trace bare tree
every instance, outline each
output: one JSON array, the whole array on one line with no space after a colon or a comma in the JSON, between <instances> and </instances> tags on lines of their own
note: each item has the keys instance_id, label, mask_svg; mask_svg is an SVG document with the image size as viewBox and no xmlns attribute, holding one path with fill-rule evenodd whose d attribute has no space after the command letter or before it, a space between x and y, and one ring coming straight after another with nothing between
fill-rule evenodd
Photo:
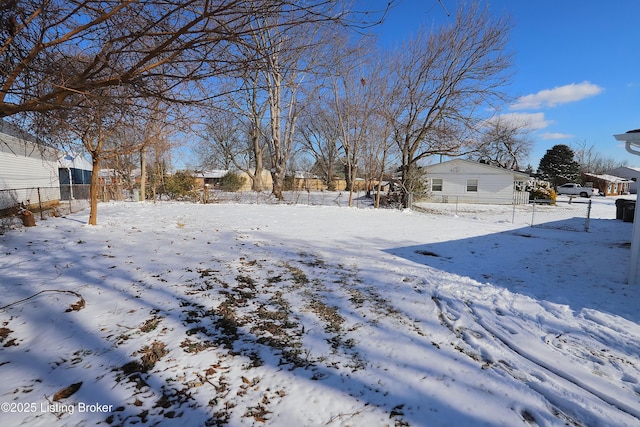
<instances>
[{"instance_id":1,"label":"bare tree","mask_svg":"<svg viewBox=\"0 0 640 427\"><path fill-rule=\"evenodd\" d=\"M147 165L151 152L155 158L157 152L161 152L166 165L169 152L178 144L174 141L170 141L171 136L179 131L184 131L184 126L178 126L178 124L184 125L188 119L177 109L153 99L138 100L132 108L123 110L123 119L115 132L116 138L112 138L112 143L122 143L120 149L113 149L113 155L105 156L101 163L103 168L112 168L119 182L123 182L128 190L132 193L137 186L136 177L139 172L139 191L140 200L146 200L147 180ZM60 123L59 126L64 127L66 123Z\"/></svg>"},{"instance_id":2,"label":"bare tree","mask_svg":"<svg viewBox=\"0 0 640 427\"><path fill-rule=\"evenodd\" d=\"M282 199L287 163L294 147L297 123L303 112L318 86L315 80L322 71L322 65L327 59L327 52L324 48L334 34L343 28L357 26L361 27L377 23L394 1L389 2L386 8L378 13L360 15L357 11L349 11L344 2L327 0L315 2L293 2L287 5L277 2L271 2L269 11L251 11L251 15L256 18L251 21L252 32L245 45L252 48L254 61L250 61L261 74L261 79L265 89L268 108L267 115L269 132L267 136L273 183L273 193L278 199Z\"/></svg>"},{"instance_id":3,"label":"bare tree","mask_svg":"<svg viewBox=\"0 0 640 427\"><path fill-rule=\"evenodd\" d=\"M167 152L168 148L159 149L160 145L169 147L168 137L172 121L167 120L170 110L161 108L155 103L149 104L130 96L126 88L106 88L100 96L96 93L83 102L84 107L78 107L62 110L54 110L37 115L35 125L51 139L61 140L63 145L72 146L79 144L91 156L92 166L90 193L90 202L89 225L97 224L97 211L99 172L105 166L118 170L119 178L130 179L133 159L139 155L146 161L147 150Z\"/></svg>"},{"instance_id":4,"label":"bare tree","mask_svg":"<svg viewBox=\"0 0 640 427\"><path fill-rule=\"evenodd\" d=\"M159 145L164 147L168 145L167 141L174 128L174 124L181 120L169 120L171 108L168 105L152 100L147 115L137 114L136 124L138 124L141 135L142 143L139 151L140 167L140 198L144 201L147 197L147 166L149 150L155 150Z\"/></svg>"},{"instance_id":5,"label":"bare tree","mask_svg":"<svg viewBox=\"0 0 640 427\"><path fill-rule=\"evenodd\" d=\"M252 190L260 192L266 189L263 181L264 161L266 146L266 131L264 123L267 105L262 99L261 74L256 70L248 69L236 80L240 82L240 88L228 95L229 110L233 112L236 121L240 124L243 140L240 145L244 148L239 152L241 161L238 161L238 156L231 156L232 161L236 168L245 172L250 178L252 182Z\"/></svg>"},{"instance_id":6,"label":"bare tree","mask_svg":"<svg viewBox=\"0 0 640 427\"><path fill-rule=\"evenodd\" d=\"M378 23L388 7L371 15L352 10L341 0L302 2L295 0L221 0L213 2L208 0L19 0L7 0L0 5L0 118L22 114L41 115L32 122L43 123L47 117L43 113L93 108L108 89L126 90L131 100L153 99L190 104L221 96L214 79L248 69L259 70L263 75L263 83L268 95L272 172L275 179L274 194L281 196L284 172L293 142L296 120L300 113L300 96L305 74L312 66L307 48L318 43L317 29L328 24L364 27ZM250 134L253 142L259 141L257 131L260 127L254 123ZM239 47L253 51L253 56L238 55ZM214 90L202 90L204 86Z\"/></svg>"},{"instance_id":7,"label":"bare tree","mask_svg":"<svg viewBox=\"0 0 640 427\"><path fill-rule=\"evenodd\" d=\"M244 73L243 77L232 80L240 82L238 89L228 92L223 102L219 102L205 109L203 113L207 115L205 129L200 143L195 149L199 156L203 165L220 167L227 170L233 168L243 171L248 175L252 182L252 191L262 191L266 188L263 179L265 148L266 142L264 124L265 113L267 105L259 99L261 91L256 78Z\"/></svg>"},{"instance_id":8,"label":"bare tree","mask_svg":"<svg viewBox=\"0 0 640 427\"><path fill-rule=\"evenodd\" d=\"M172 136L179 132L184 133L186 129L190 127L190 121L180 108L175 108L174 104L161 102L154 98L140 101L135 111L131 112L130 123L128 130L131 139L138 141L136 145L138 152L134 154L139 158L140 185L140 200L146 200L148 179L147 166L150 152L160 151L164 153L164 157L168 156L170 151L179 144L175 141L171 141Z\"/></svg>"},{"instance_id":9,"label":"bare tree","mask_svg":"<svg viewBox=\"0 0 640 427\"><path fill-rule=\"evenodd\" d=\"M363 173L366 184L367 197L371 197L371 193L375 188L376 194L374 205L377 208L380 204L380 198L382 186L382 182L387 172L389 161L393 156L394 141L390 137L390 129L380 116L376 121L370 125L369 137L362 144L360 157L363 169Z\"/></svg>"},{"instance_id":10,"label":"bare tree","mask_svg":"<svg viewBox=\"0 0 640 427\"><path fill-rule=\"evenodd\" d=\"M533 145L533 141L528 136L530 128L528 123L515 121L503 116L497 116L487 121L481 132L482 132L480 145L477 150L470 154L471 159L482 161L506 169L520 170L521 163L527 159Z\"/></svg>"},{"instance_id":11,"label":"bare tree","mask_svg":"<svg viewBox=\"0 0 640 427\"><path fill-rule=\"evenodd\" d=\"M252 180L252 189L259 192L265 190L265 184L263 181L263 173L265 166L265 161L264 157L267 144L263 121L266 113L266 105L261 103L259 99L260 93L258 84L259 78L257 75L245 80L246 107L246 121L247 133L249 137L250 148L253 156L254 164L254 171L247 170L246 172Z\"/></svg>"},{"instance_id":12,"label":"bare tree","mask_svg":"<svg viewBox=\"0 0 640 427\"><path fill-rule=\"evenodd\" d=\"M366 174L370 190L374 175L379 174L371 169L374 164L373 153L383 153L377 148L382 147L382 138L378 132L384 125L381 121L380 107L383 102L386 86L384 67L378 59L372 39L364 38L355 41L347 32L334 31L327 40L326 53L326 60L319 64L324 76L322 89L312 101L312 107L303 118L300 135L306 149L313 153L317 163L323 171L329 186L332 181L335 163L338 158L343 163L345 178L349 192L349 205L352 204L356 180ZM366 160L363 151L366 145L367 151Z\"/></svg>"},{"instance_id":13,"label":"bare tree","mask_svg":"<svg viewBox=\"0 0 640 427\"><path fill-rule=\"evenodd\" d=\"M339 146L340 132L335 119L329 108L325 105L315 105L302 117L298 132L299 137L304 150L311 153L315 161L315 169L322 178L329 191L335 191L335 186L336 164L339 159ZM325 97L321 97L318 101L322 101Z\"/></svg>"},{"instance_id":14,"label":"bare tree","mask_svg":"<svg viewBox=\"0 0 640 427\"><path fill-rule=\"evenodd\" d=\"M116 108L116 103L107 101L107 98L103 98L91 108L76 109L73 113L66 116L67 127L65 129L68 133L81 141L84 147L91 157L92 163L92 168L90 188L90 209L88 225L97 225L97 209L99 174L102 164L106 159L113 158L124 153L131 153L139 150L141 142L124 138L122 131L129 116L120 103Z\"/></svg>"},{"instance_id":15,"label":"bare tree","mask_svg":"<svg viewBox=\"0 0 640 427\"><path fill-rule=\"evenodd\" d=\"M349 193L349 206L352 206L354 186L360 172L368 174L370 184L372 170L366 166L372 166L371 156L365 164L362 149L367 144L369 148L369 155L378 151L374 148L382 143L380 134L376 132L378 123L381 94L383 88L378 77L380 73L367 49L358 49L357 55L360 59L356 65L348 62L337 63L335 74L331 78L332 102L333 112L340 134L340 143L344 156L346 177Z\"/></svg>"},{"instance_id":16,"label":"bare tree","mask_svg":"<svg viewBox=\"0 0 640 427\"><path fill-rule=\"evenodd\" d=\"M172 145L167 135L162 133L156 135L153 140L146 144L144 149L147 164L149 165L147 174L149 179L149 184L152 201L156 203L158 199L158 195L164 193L167 178L172 169L172 162L171 153Z\"/></svg>"},{"instance_id":17,"label":"bare tree","mask_svg":"<svg viewBox=\"0 0 640 427\"><path fill-rule=\"evenodd\" d=\"M113 177L116 178L112 183L115 199L119 199L122 194L122 190L133 191L136 185L135 180L135 175L136 171L139 167L140 161L140 153L137 151L133 152L118 152L112 157L104 159L101 163L101 168L107 169L111 169L113 173ZM122 137L130 141L141 136L132 128L123 126L118 133Z\"/></svg>"},{"instance_id":18,"label":"bare tree","mask_svg":"<svg viewBox=\"0 0 640 427\"><path fill-rule=\"evenodd\" d=\"M184 83L219 75L245 67L247 63L239 63L227 53L233 52L233 46L247 42L243 37L254 31L251 21L261 20L264 25L271 26L264 19L280 9L289 11L287 30L308 22L339 21L349 23L362 22L366 15L350 11L337 0L323 0L316 2L301 2L294 0L220 0L216 1L202 0L7 0L0 3L0 118L24 112L41 112L90 104L86 95L111 87L129 86L132 96L162 98L166 100L191 101L212 95L185 87ZM162 86L153 84L159 77L165 82ZM370 23L383 15L381 10Z\"/></svg>"},{"instance_id":19,"label":"bare tree","mask_svg":"<svg viewBox=\"0 0 640 427\"><path fill-rule=\"evenodd\" d=\"M621 166L625 166L629 163L625 161L616 161L615 159L605 157L600 153L595 150L595 145L588 145L587 140L575 140L573 146L574 154L575 154L574 158L580 165L580 171L583 173L604 174L608 171Z\"/></svg>"},{"instance_id":20,"label":"bare tree","mask_svg":"<svg viewBox=\"0 0 640 427\"><path fill-rule=\"evenodd\" d=\"M0 118L23 112L40 112L92 104L85 95L111 87L129 86L132 96L152 96L190 99L194 94L183 91L172 91L183 82L221 73L226 65L221 60L211 67L202 59L215 55L222 57L224 45L246 31L249 17L244 14L243 2L228 0L212 2L194 0L182 2L163 0L151 2L139 0L116 1L76 0L24 0L4 2L0 12L0 20L12 24L2 28L3 36L0 45ZM159 76L166 83L161 86L152 84Z\"/></svg>"},{"instance_id":21,"label":"bare tree","mask_svg":"<svg viewBox=\"0 0 640 427\"><path fill-rule=\"evenodd\" d=\"M264 11L262 2L257 2L258 8L248 11L252 17L250 36L242 38L243 42L236 45L232 52L235 62L248 65L230 77L240 82L237 89L229 90L226 108L237 114L246 125L246 131L249 142L249 151L241 150L237 154L251 154L255 168L251 170L247 161L237 162L238 155L228 156L234 165L245 172L252 178L254 190L261 191L264 187L261 181L263 166L263 156L267 154L273 182L273 194L281 200L288 163L292 155L296 141L296 127L306 105L316 88L314 79L321 73L320 66L323 46L328 43L331 33L326 27L343 30L356 22L348 19L344 5L339 1L322 1L309 3L295 2L291 3L271 2L268 13Z\"/></svg>"},{"instance_id":22,"label":"bare tree","mask_svg":"<svg viewBox=\"0 0 640 427\"><path fill-rule=\"evenodd\" d=\"M224 169L226 170L231 169L234 164L238 164L238 158L247 155L248 147L243 141L242 125L233 112L225 109L207 109L208 115L203 133L201 136L201 141L196 150L200 158L200 163L203 167Z\"/></svg>"},{"instance_id":23,"label":"bare tree","mask_svg":"<svg viewBox=\"0 0 640 427\"><path fill-rule=\"evenodd\" d=\"M506 98L502 89L509 79L508 70L512 62L506 48L510 26L507 19L492 19L486 9L481 9L478 4L462 4L453 22L433 32L427 32L427 28L422 28L415 37L402 45L393 55L391 59L393 85L391 95L393 102L387 112L392 121L393 137L400 151L402 164L402 180L406 191L412 191L412 177L419 161L433 155L461 155L464 149L466 142L489 106Z\"/></svg>"},{"instance_id":24,"label":"bare tree","mask_svg":"<svg viewBox=\"0 0 640 427\"><path fill-rule=\"evenodd\" d=\"M290 28L288 22L296 19L291 11L276 6L272 14L259 17L253 24L254 28L252 40L259 63L259 69L265 86L268 109L268 139L273 185L272 194L279 199L283 199L283 194L287 164L293 148L296 125L303 106L302 96L305 79L312 68L308 42L309 38L313 40L318 29L315 23L310 23L304 27Z\"/></svg>"}]
</instances>

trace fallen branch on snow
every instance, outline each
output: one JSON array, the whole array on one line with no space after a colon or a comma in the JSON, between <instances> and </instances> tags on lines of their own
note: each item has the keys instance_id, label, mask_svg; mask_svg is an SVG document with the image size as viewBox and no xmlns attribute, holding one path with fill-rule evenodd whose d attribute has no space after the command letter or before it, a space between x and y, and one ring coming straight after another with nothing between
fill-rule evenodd
<instances>
[{"instance_id":1,"label":"fallen branch on snow","mask_svg":"<svg viewBox=\"0 0 640 427\"><path fill-rule=\"evenodd\" d=\"M74 311L78 311L85 307L85 301L83 297L78 293L74 291L64 290L42 290L33 295L23 299L14 302L4 306L0 307L0 311L19 304L34 298L44 293L63 293L70 294L74 295L79 298L79 301L69 307L66 312Z\"/></svg>"}]
</instances>

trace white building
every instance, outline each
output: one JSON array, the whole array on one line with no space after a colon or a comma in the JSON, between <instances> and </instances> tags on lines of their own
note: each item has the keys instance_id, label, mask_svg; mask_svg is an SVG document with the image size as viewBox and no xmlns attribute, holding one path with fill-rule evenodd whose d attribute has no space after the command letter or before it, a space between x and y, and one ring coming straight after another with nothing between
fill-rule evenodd
<instances>
[{"instance_id":1,"label":"white building","mask_svg":"<svg viewBox=\"0 0 640 427\"><path fill-rule=\"evenodd\" d=\"M640 285L640 209L635 209L634 216L634 222L631 241L631 252L628 277L628 283L632 285ZM614 138L625 143L625 149L632 155L640 156L640 129L635 129L622 134L615 134ZM630 170L626 171L622 168L618 168L617 173L620 176L626 172L632 173L635 168L625 168ZM627 177L637 182L638 175L632 177ZM636 195L636 205L638 205L638 197ZM637 185L635 189L637 194Z\"/></svg>"},{"instance_id":2,"label":"white building","mask_svg":"<svg viewBox=\"0 0 640 427\"><path fill-rule=\"evenodd\" d=\"M503 204L515 204L529 203L529 193L525 191L526 184L530 177L527 173L510 170L468 160L455 159L441 163L427 166L426 173L430 197L436 201L468 203Z\"/></svg>"},{"instance_id":3,"label":"white building","mask_svg":"<svg viewBox=\"0 0 640 427\"><path fill-rule=\"evenodd\" d=\"M637 182L640 177L640 168L623 166L607 171L607 174L627 179L633 181L630 185L629 190L630 194L637 194L638 185Z\"/></svg>"},{"instance_id":4,"label":"white building","mask_svg":"<svg viewBox=\"0 0 640 427\"><path fill-rule=\"evenodd\" d=\"M20 203L35 205L46 202L60 199L60 191L58 165L58 159L59 153L54 148L44 145L33 136L10 123L0 120L0 210L15 206Z\"/></svg>"}]
</instances>

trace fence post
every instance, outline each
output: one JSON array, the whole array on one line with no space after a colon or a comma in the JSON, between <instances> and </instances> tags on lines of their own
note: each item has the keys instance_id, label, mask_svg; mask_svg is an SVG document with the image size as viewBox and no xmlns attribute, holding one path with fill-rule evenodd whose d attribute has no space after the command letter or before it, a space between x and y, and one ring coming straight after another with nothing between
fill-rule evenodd
<instances>
[{"instance_id":1,"label":"fence post","mask_svg":"<svg viewBox=\"0 0 640 427\"><path fill-rule=\"evenodd\" d=\"M44 220L44 216L43 212L41 196L40 187L37 187L38 201L39 205L40 215L41 220Z\"/></svg>"},{"instance_id":2,"label":"fence post","mask_svg":"<svg viewBox=\"0 0 640 427\"><path fill-rule=\"evenodd\" d=\"M534 221L535 211L536 201L534 198L532 205L532 212L531 223L531 227L534 227Z\"/></svg>"},{"instance_id":3,"label":"fence post","mask_svg":"<svg viewBox=\"0 0 640 427\"><path fill-rule=\"evenodd\" d=\"M588 202L587 215L585 222L585 232L589 232L590 220L590 216L592 205L592 200L589 200Z\"/></svg>"}]
</instances>

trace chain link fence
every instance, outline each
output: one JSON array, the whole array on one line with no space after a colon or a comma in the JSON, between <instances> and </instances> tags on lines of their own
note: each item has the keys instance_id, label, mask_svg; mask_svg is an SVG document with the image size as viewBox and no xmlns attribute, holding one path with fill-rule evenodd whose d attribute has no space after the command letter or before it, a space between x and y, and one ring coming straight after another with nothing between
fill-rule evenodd
<instances>
[{"instance_id":1,"label":"chain link fence","mask_svg":"<svg viewBox=\"0 0 640 427\"><path fill-rule=\"evenodd\" d=\"M349 206L349 191L315 191L297 190L283 191L283 200L279 200L269 191L259 192L251 191L229 192L217 190L209 190L205 195L201 195L201 202L209 204L214 203L276 204L286 204L316 206ZM352 201L351 205L354 207L369 207L373 205L374 201L372 192L371 197L367 197L366 191L354 191L352 195Z\"/></svg>"},{"instance_id":2,"label":"chain link fence","mask_svg":"<svg viewBox=\"0 0 640 427\"><path fill-rule=\"evenodd\" d=\"M44 219L48 216L53 216L71 214L89 207L89 185L58 185L60 186L42 187L29 187L6 189L0 189L0 218L7 218L16 216L22 208L27 209Z\"/></svg>"},{"instance_id":3,"label":"chain link fence","mask_svg":"<svg viewBox=\"0 0 640 427\"><path fill-rule=\"evenodd\" d=\"M419 212L475 218L481 218L485 215L493 217L497 214L506 222L526 224L533 227L570 230L575 231L589 231L589 224L591 213L591 199L574 198L560 199L551 203L547 200L537 200L527 203L514 199L493 199L491 204L468 203L455 196L437 198L426 201L413 201L412 208ZM226 192L217 190L208 192L206 203L238 203L269 204L280 203L310 205L337 206L348 206L349 193L345 191L341 192L319 191L289 191L283 192L284 200L279 201L269 192ZM373 198L367 197L365 191L353 192L352 207L371 207L374 203Z\"/></svg>"},{"instance_id":4,"label":"chain link fence","mask_svg":"<svg viewBox=\"0 0 640 427\"><path fill-rule=\"evenodd\" d=\"M588 231L591 214L591 200L579 198L560 199L553 202L546 200L538 200L522 204L520 200L492 200L492 204L466 203L454 195L426 201L413 201L412 208L417 211L434 214L448 215L481 219L484 215L494 217L498 215L506 222L525 224L535 227L580 231ZM89 185L61 185L54 187L33 187L0 190L0 218L16 217L21 206L25 207L44 220L46 216L65 215L81 211L89 206ZM284 200L278 200L269 192L228 192L217 190L210 190L206 193L202 192L180 201L212 204L221 203L270 204L282 203L315 206L349 206L349 191L309 191L303 190L283 192ZM375 199L367 196L366 191L357 191L352 194L351 206L365 208L372 207ZM123 200L138 201L139 195L123 192L114 199ZM106 201L103 196L99 201Z\"/></svg>"},{"instance_id":5,"label":"chain link fence","mask_svg":"<svg viewBox=\"0 0 640 427\"><path fill-rule=\"evenodd\" d=\"M575 198L559 199L555 201L543 200L534 200L529 203L516 203L510 199L506 199L490 204L479 204L463 203L456 195L445 198L414 203L414 209L421 212L481 219L485 216L501 216L505 222L524 224L534 227L580 231L589 231L592 199Z\"/></svg>"}]
</instances>

